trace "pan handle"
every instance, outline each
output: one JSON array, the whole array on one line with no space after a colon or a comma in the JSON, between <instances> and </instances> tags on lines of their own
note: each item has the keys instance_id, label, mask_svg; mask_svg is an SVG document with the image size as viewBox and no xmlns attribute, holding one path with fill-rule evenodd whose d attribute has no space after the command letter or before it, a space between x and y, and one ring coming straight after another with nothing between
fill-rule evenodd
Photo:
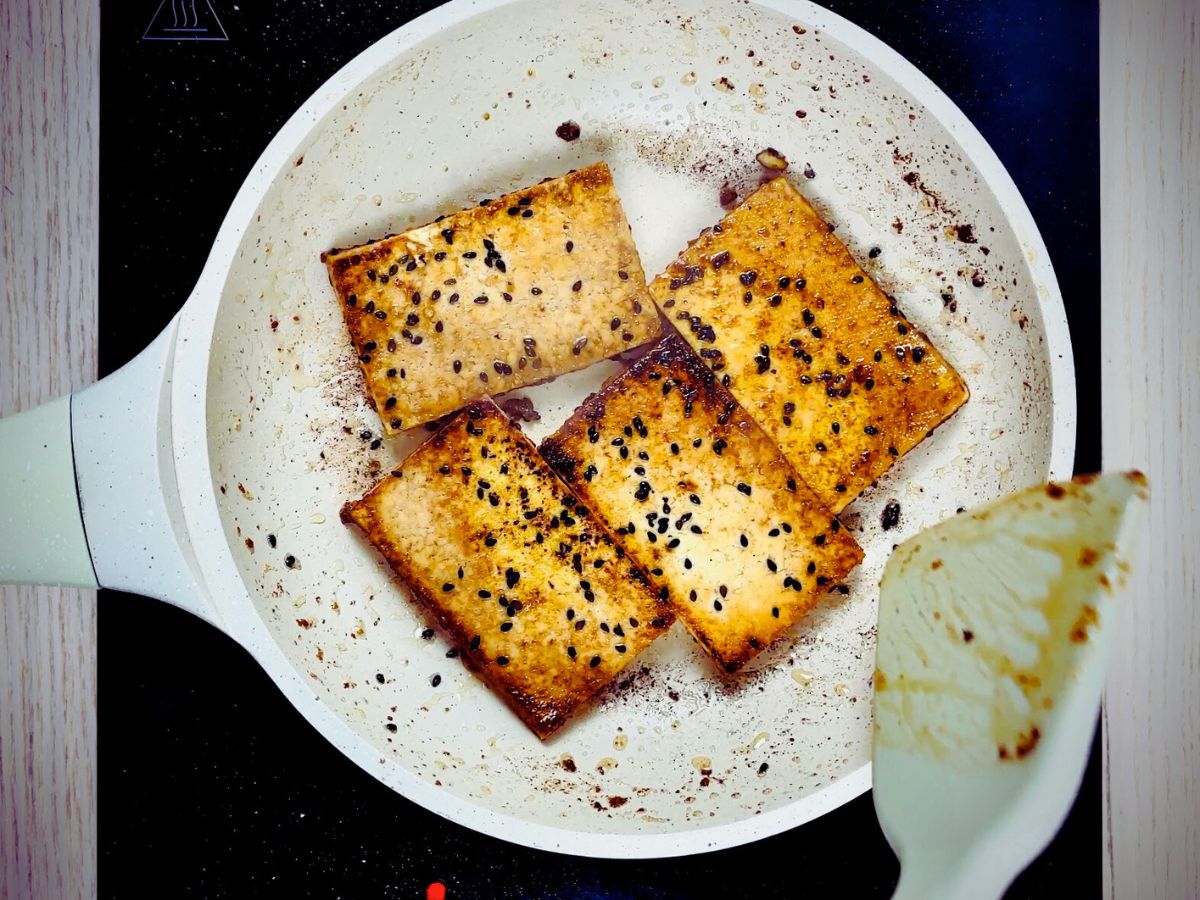
<instances>
[{"instance_id":1,"label":"pan handle","mask_svg":"<svg viewBox=\"0 0 1200 900\"><path fill-rule=\"evenodd\" d=\"M94 588L98 586L84 530L72 453L71 396L65 396L0 421L0 583L42 583Z\"/></svg>"},{"instance_id":2,"label":"pan handle","mask_svg":"<svg viewBox=\"0 0 1200 900\"><path fill-rule=\"evenodd\" d=\"M206 590L188 534L179 497L171 423L171 385L178 316L145 350L121 369L79 393L0 422L0 583L56 583L111 588L157 598L181 607L222 628L222 622Z\"/></svg>"}]
</instances>

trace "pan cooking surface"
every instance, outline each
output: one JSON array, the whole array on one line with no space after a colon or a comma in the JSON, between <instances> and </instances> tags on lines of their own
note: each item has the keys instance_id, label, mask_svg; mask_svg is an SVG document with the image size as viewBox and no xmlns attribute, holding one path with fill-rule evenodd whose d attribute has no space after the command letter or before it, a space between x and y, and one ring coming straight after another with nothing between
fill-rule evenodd
<instances>
[{"instance_id":1,"label":"pan cooking surface","mask_svg":"<svg viewBox=\"0 0 1200 900\"><path fill-rule=\"evenodd\" d=\"M954 137L893 79L817 26L756 8L648 6L614 1L595 4L585 21L538 3L536 15L511 7L481 14L403 52L336 105L279 173L242 241L220 301L207 384L209 448L222 525L254 613L313 694L348 728L340 741L373 747L378 776L394 785L404 771L485 811L584 834L670 834L774 816L786 826L810 818L866 789L877 577L894 543L950 514L1048 476L1054 420L1042 300L1055 290L1034 280L1038 246L1026 246ZM770 145L789 157L792 177L878 281L961 372L973 393L969 403L858 500L841 517L867 552L847 586L735 678L722 677L677 625L594 705L552 740L542 745L456 660L366 546L338 522L337 509L393 467L427 432L382 441L319 256L320 251L380 236L601 158L612 167L647 273L657 272L701 229L719 219L721 189L749 190L759 177L754 153ZM536 441L554 429L619 363L608 362L522 392L542 415L525 430ZM892 502L900 507L899 525L885 531L881 513ZM580 138L567 142L556 133L567 120L579 124Z\"/></svg>"}]
</instances>

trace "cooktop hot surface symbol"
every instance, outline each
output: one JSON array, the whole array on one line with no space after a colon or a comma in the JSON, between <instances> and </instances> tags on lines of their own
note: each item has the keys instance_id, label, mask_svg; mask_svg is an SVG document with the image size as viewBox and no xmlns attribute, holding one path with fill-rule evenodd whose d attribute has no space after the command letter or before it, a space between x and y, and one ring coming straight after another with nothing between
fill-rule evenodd
<instances>
[{"instance_id":1,"label":"cooktop hot surface symbol","mask_svg":"<svg viewBox=\"0 0 1200 900\"><path fill-rule=\"evenodd\" d=\"M141 40L190 41L228 41L228 36L215 11L210 0L161 0Z\"/></svg>"}]
</instances>

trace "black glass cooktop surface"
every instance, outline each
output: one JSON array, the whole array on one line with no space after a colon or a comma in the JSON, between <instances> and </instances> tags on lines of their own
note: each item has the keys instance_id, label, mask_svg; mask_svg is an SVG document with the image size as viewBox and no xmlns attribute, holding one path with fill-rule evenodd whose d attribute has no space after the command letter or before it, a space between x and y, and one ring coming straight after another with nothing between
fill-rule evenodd
<instances>
[{"instance_id":1,"label":"black glass cooktop surface","mask_svg":"<svg viewBox=\"0 0 1200 900\"><path fill-rule=\"evenodd\" d=\"M244 651L215 629L166 604L105 590L99 609L99 876L102 897L269 897L420 898L432 881L444 882L450 898L541 898L888 897L899 872L866 795L819 820L750 846L685 859L627 862L570 858L521 848L450 824L392 792L348 761L306 723ZM369 44L437 3L297 0L130 0L102 5L101 122L101 367L104 374L126 362L158 333L188 296L229 202L262 149L295 108L334 71ZM1099 467L1099 390L1098 11L1095 3L1064 0L880 3L870 0L830 0L825 4L884 40L926 72L971 118L1007 166L1039 223L1061 284L1073 335L1080 391L1078 471ZM1094 752L1079 799L1057 840L1010 889L1010 898L1098 897L1102 880L1099 753Z\"/></svg>"}]
</instances>

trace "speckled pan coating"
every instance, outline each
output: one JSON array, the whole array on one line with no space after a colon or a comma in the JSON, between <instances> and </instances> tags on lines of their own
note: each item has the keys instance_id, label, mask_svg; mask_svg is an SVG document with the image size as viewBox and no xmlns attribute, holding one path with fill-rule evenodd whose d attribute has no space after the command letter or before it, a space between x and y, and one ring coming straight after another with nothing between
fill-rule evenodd
<instances>
[{"instance_id":1,"label":"speckled pan coating","mask_svg":"<svg viewBox=\"0 0 1200 900\"><path fill-rule=\"evenodd\" d=\"M734 395L772 437L815 492L837 513L967 400L967 387L954 369L855 260L833 230L784 176L757 189L713 228L705 229L650 287L655 300Z\"/></svg>"},{"instance_id":2,"label":"speckled pan coating","mask_svg":"<svg viewBox=\"0 0 1200 900\"><path fill-rule=\"evenodd\" d=\"M727 671L734 671L784 633L863 558L861 548L800 479L772 443L678 335L671 335L592 395L562 427L539 447L543 456L590 507L609 522L632 555L665 586L679 617L709 654Z\"/></svg>"},{"instance_id":3,"label":"speckled pan coating","mask_svg":"<svg viewBox=\"0 0 1200 900\"><path fill-rule=\"evenodd\" d=\"M485 394L498 394L583 367L656 338L661 325L647 293L642 266L607 165L598 163L376 242L323 255L373 402L388 434L435 419Z\"/></svg>"},{"instance_id":4,"label":"speckled pan coating","mask_svg":"<svg viewBox=\"0 0 1200 900\"><path fill-rule=\"evenodd\" d=\"M454 0L392 35L346 69L293 118L256 167L223 226L199 287L182 312L174 359L170 432L180 477L178 517L195 543L209 617L248 648L307 719L367 772L422 807L499 838L553 851L595 856L641 857L710 851L791 829L868 790L877 580L894 544L964 508L1071 470L1075 415L1070 345L1054 276L1036 226L996 157L941 91L869 35L804 0L708 5L688 0L598 0L585 6L552 0ZM427 434L419 428L382 440L320 253L408 229L600 158L609 162L645 268L662 272L688 239L719 219L721 186L757 185L761 170L753 155L768 145L815 172L803 191L872 276L935 341L971 385L972 399L839 516L866 554L846 579L849 595L811 610L802 623L725 681L682 627L658 638L595 704L549 742L539 741L449 650L364 540L337 519L342 502L365 493ZM535 441L551 434L618 366L608 360L522 391L543 417L523 427ZM894 499L903 509L896 528L883 530L879 514ZM564 143L554 132L567 119L581 125L579 140ZM149 575L137 590L154 593L164 582ZM959 240L957 226L969 224L978 243Z\"/></svg>"},{"instance_id":5,"label":"speckled pan coating","mask_svg":"<svg viewBox=\"0 0 1200 900\"><path fill-rule=\"evenodd\" d=\"M463 660L496 690L539 737L545 738L564 724L570 714L605 686L673 622L671 610L606 530L539 459L532 444L489 398L465 408L362 499L344 505L342 519L361 528L410 590L451 636Z\"/></svg>"}]
</instances>

